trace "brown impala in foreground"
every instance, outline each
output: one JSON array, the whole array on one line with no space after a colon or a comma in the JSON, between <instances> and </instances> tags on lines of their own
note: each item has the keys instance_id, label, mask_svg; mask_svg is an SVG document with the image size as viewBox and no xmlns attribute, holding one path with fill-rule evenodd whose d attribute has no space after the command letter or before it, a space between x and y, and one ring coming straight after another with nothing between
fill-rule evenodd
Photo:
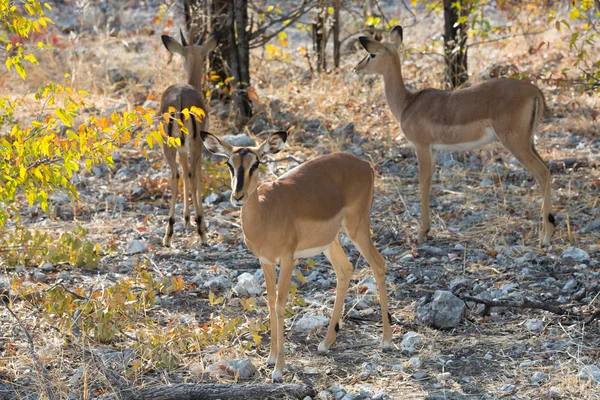
<instances>
[{"instance_id":1,"label":"brown impala in foreground","mask_svg":"<svg viewBox=\"0 0 600 400\"><path fill-rule=\"evenodd\" d=\"M425 89L415 92L409 92L404 85L398 49L402 42L403 34L400 25L391 30L390 38L391 42L381 43L362 36L359 40L361 44L369 53L356 67L355 71L383 75L386 99L391 110L400 124L402 131L415 148L417 157L421 204L421 225L418 237L419 242L425 241L430 228L429 201L431 181L439 150L453 151L472 150L498 140L526 168L534 175L540 187L543 200L543 228L540 235L542 245L549 245L555 229L555 220L552 214L552 203L550 189L550 170L534 147L533 136L545 108L544 96L539 88L529 83L512 79L498 79L453 92L434 89Z\"/></svg>"},{"instance_id":2,"label":"brown impala in foreground","mask_svg":"<svg viewBox=\"0 0 600 400\"><path fill-rule=\"evenodd\" d=\"M333 266L337 279L336 296L329 326L325 339L319 345L319 352L324 353L334 344L339 328L339 321L353 268L337 238L342 227L373 270L380 298L383 323L383 334L382 347L384 351L391 350L391 317L388 310L385 275L386 271L385 261L370 239L370 213L374 189L374 175L371 167L368 163L349 153L338 153L317 157L291 170L274 181L258 185L258 167L266 154L279 152L284 146L287 136L286 132L272 133L259 147L234 147L207 132L201 132L202 140L209 151L227 158L227 164L231 173L232 193L231 202L241 207L242 228L246 245L259 258L265 277L269 307L271 331L271 345L268 364L275 366L272 376L273 382L281 382L283 378L284 360L284 317L295 259L313 256L323 252ZM276 264L280 265L279 277L276 285Z\"/></svg>"}]
</instances>

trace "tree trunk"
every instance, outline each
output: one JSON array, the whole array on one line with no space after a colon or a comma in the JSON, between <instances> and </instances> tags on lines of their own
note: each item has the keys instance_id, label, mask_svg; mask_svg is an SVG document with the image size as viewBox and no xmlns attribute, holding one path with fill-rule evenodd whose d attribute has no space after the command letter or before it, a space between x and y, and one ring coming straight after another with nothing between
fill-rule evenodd
<instances>
[{"instance_id":1,"label":"tree trunk","mask_svg":"<svg viewBox=\"0 0 600 400\"><path fill-rule=\"evenodd\" d=\"M137 388L130 391L126 390L121 390L121 398L127 400L215 400L219 399L236 400L256 400L268 398L279 399L295 398L302 399L308 396L315 396L316 393L312 387L306 385L292 384L252 384L246 385L224 384L176 384L171 385Z\"/></svg>"},{"instance_id":2,"label":"tree trunk","mask_svg":"<svg viewBox=\"0 0 600 400\"><path fill-rule=\"evenodd\" d=\"M317 10L317 14L316 21L312 25L313 47L315 53L317 57L317 72L319 73L326 70L326 63L325 52L327 40L326 28L327 10L326 4L324 0L319 0L319 4Z\"/></svg>"},{"instance_id":3,"label":"tree trunk","mask_svg":"<svg viewBox=\"0 0 600 400\"><path fill-rule=\"evenodd\" d=\"M184 9L185 21L187 36L186 38L189 43L195 43L198 39L203 27L207 26L207 16L208 6L204 0L184 0Z\"/></svg>"},{"instance_id":4,"label":"tree trunk","mask_svg":"<svg viewBox=\"0 0 600 400\"><path fill-rule=\"evenodd\" d=\"M444 10L445 28L444 35L446 68L446 80L448 88L453 89L458 87L465 83L468 79L467 68L467 27L466 23L458 23L459 17L469 14L468 5L468 0L459 0L460 9L451 6L458 1L454 0L444 0Z\"/></svg>"},{"instance_id":5,"label":"tree trunk","mask_svg":"<svg viewBox=\"0 0 600 400\"><path fill-rule=\"evenodd\" d=\"M220 32L221 36L219 44L213 53L211 60L211 71L220 77L213 83L223 82L230 74L226 61L229 53L230 42L227 33L227 20L228 0L211 0L210 19L210 32ZM225 98L216 91L213 91L213 96L224 100Z\"/></svg>"},{"instance_id":6,"label":"tree trunk","mask_svg":"<svg viewBox=\"0 0 600 400\"><path fill-rule=\"evenodd\" d=\"M340 18L341 0L334 0L333 29L334 63L334 68L339 68L340 66Z\"/></svg>"},{"instance_id":7,"label":"tree trunk","mask_svg":"<svg viewBox=\"0 0 600 400\"><path fill-rule=\"evenodd\" d=\"M248 4L247 0L228 0L229 9L227 13L227 20L226 27L229 46L228 63L233 77L234 91L233 95L239 114L241 125L245 125L252 115L252 106L248 94L248 88L250 85L249 62L249 47L248 36L246 29L248 22Z\"/></svg>"}]
</instances>

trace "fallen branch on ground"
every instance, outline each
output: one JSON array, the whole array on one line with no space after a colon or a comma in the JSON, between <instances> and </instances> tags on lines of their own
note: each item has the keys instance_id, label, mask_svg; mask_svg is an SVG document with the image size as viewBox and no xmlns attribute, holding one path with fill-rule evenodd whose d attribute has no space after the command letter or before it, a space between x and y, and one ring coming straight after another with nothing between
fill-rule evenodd
<instances>
[{"instance_id":1,"label":"fallen branch on ground","mask_svg":"<svg viewBox=\"0 0 600 400\"><path fill-rule=\"evenodd\" d=\"M130 392L126 390L122 390L120 394L122 399L127 400L214 400L218 399L229 400L246 400L272 398L277 399L290 398L295 398L302 399L308 396L314 397L316 393L312 386L296 384L250 384L246 385L224 384L175 384L141 388L137 388Z\"/></svg>"},{"instance_id":2,"label":"fallen branch on ground","mask_svg":"<svg viewBox=\"0 0 600 400\"><path fill-rule=\"evenodd\" d=\"M571 168L575 169L582 168L592 168L597 167L597 164L585 158L566 158L568 159L557 160L553 160L548 163L549 168L552 173L563 171Z\"/></svg>"},{"instance_id":3,"label":"fallen branch on ground","mask_svg":"<svg viewBox=\"0 0 600 400\"><path fill-rule=\"evenodd\" d=\"M479 298L466 295L459 296L464 300L474 302L480 304L484 304L486 307L483 313L486 314L489 312L489 308L494 307L510 307L519 308L538 309L548 311L555 314L563 316L566 315L572 315L567 311L557 306L543 302L526 298L520 301L502 300L492 300Z\"/></svg>"}]
</instances>

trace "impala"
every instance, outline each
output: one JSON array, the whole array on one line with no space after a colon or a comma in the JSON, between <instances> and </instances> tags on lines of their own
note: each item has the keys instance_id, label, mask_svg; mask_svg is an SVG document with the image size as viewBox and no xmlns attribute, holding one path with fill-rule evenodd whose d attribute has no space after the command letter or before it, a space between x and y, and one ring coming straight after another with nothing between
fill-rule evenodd
<instances>
[{"instance_id":1,"label":"impala","mask_svg":"<svg viewBox=\"0 0 600 400\"><path fill-rule=\"evenodd\" d=\"M326 353L336 340L344 299L352 276L353 268L338 240L338 233L343 228L360 253L368 262L374 272L381 304L383 328L382 350L387 351L391 349L391 317L388 310L385 275L386 271L385 261L372 242L370 236L370 213L374 189L374 174L370 164L349 153L338 153L317 157L291 170L272 182L258 185L258 167L266 154L274 154L282 149L287 138L286 132L273 133L258 147L234 147L207 132L201 132L202 139L209 151L227 158L227 164L230 170L232 189L231 202L241 207L242 229L246 245L260 260L266 283L271 329L271 343L268 364L275 367L272 376L274 382L282 382L284 363L284 315L295 259L313 256L323 252L333 266L337 279L335 300L329 326L325 337L318 347L319 353ZM275 264L281 265L276 286Z\"/></svg>"},{"instance_id":2,"label":"impala","mask_svg":"<svg viewBox=\"0 0 600 400\"><path fill-rule=\"evenodd\" d=\"M354 69L359 72L383 75L386 99L405 136L415 149L417 158L421 208L421 224L417 240L422 243L430 229L430 218L429 201L431 181L439 150L455 151L472 150L492 142L499 141L526 168L533 174L541 188L543 203L543 228L540 235L541 245L549 245L555 229L555 220L552 214L552 203L550 189L550 170L534 147L533 135L543 115L545 104L543 93L536 85L513 79L498 79L452 92L428 88L415 92L408 91L403 81L398 50L403 38L402 28L398 25L392 29L389 42L381 43L365 37L359 37L360 44L370 53Z\"/></svg>"},{"instance_id":3,"label":"impala","mask_svg":"<svg viewBox=\"0 0 600 400\"><path fill-rule=\"evenodd\" d=\"M171 171L171 198L168 224L163 241L164 246L170 246L173 232L175 206L177 201L179 177L177 155L183 171L183 181L184 217L186 230L190 228L190 218L189 199L190 193L194 207L197 231L200 236L202 243L206 243L206 226L202 204L202 194L201 174L203 145L199 134L201 130L208 129L209 122L208 114L201 89L201 85L206 57L217 45L219 34L215 32L202 42L207 32L202 34L196 43L188 45L181 30L181 43L166 34L161 37L163 43L169 52L179 54L185 58L185 69L188 83L172 85L166 89L161 98L160 115L170 114L167 126L167 133L170 137L179 138L182 145L178 147L170 146L165 142L163 149L164 154ZM184 109L190 109L196 107L203 110L205 115L200 123L194 115L185 121L182 113ZM184 135L181 131L177 119L184 123L191 135Z\"/></svg>"}]
</instances>

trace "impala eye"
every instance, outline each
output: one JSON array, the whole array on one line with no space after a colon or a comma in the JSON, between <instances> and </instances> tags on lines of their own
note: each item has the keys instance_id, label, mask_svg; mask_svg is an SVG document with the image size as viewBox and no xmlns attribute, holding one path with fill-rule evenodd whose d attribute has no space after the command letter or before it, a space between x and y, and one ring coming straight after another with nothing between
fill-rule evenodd
<instances>
[{"instance_id":1,"label":"impala eye","mask_svg":"<svg viewBox=\"0 0 600 400\"><path fill-rule=\"evenodd\" d=\"M250 170L250 174L254 172L259 166L260 165L260 161L256 161L251 167Z\"/></svg>"},{"instance_id":2,"label":"impala eye","mask_svg":"<svg viewBox=\"0 0 600 400\"><path fill-rule=\"evenodd\" d=\"M377 54L370 54L370 59L375 59L376 55Z\"/></svg>"}]
</instances>

